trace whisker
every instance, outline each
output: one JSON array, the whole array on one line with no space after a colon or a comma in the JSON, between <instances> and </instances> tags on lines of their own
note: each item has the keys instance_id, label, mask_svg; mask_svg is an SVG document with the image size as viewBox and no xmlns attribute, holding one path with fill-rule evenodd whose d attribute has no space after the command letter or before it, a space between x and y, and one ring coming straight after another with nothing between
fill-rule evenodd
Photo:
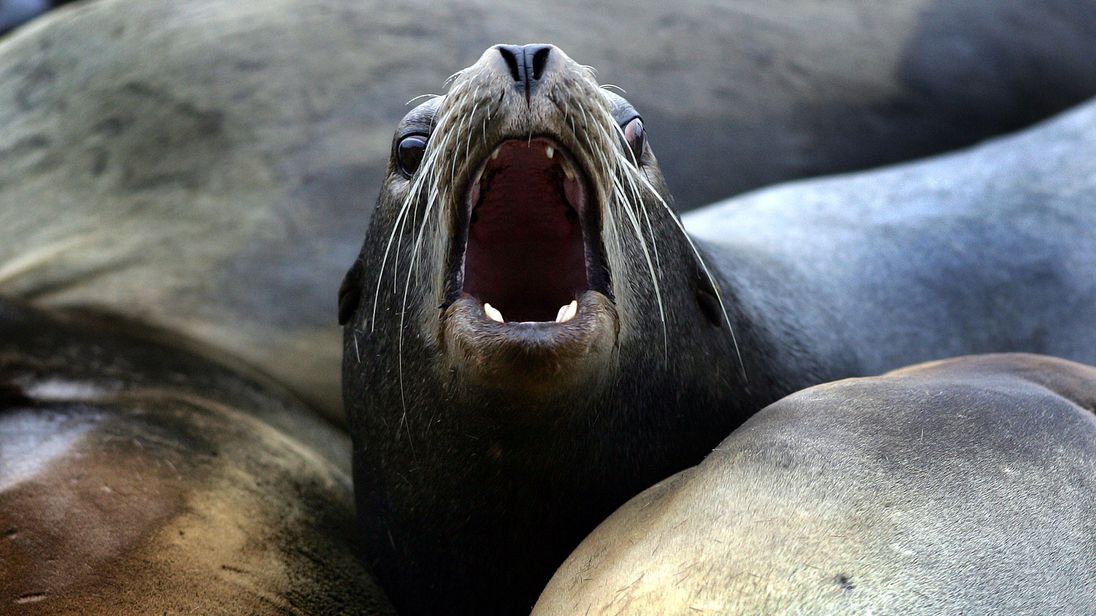
<instances>
[{"instance_id":1,"label":"whisker","mask_svg":"<svg viewBox=\"0 0 1096 616\"><path fill-rule=\"evenodd\" d=\"M413 186L400 208L396 220L393 224L393 228L388 240L386 246L378 272L370 323L370 332L375 331L376 319L376 313L379 299L380 289L384 279L384 272L392 245L398 235L402 235L403 223L410 208L412 200L412 195L415 191Z\"/></svg>"},{"instance_id":2,"label":"whisker","mask_svg":"<svg viewBox=\"0 0 1096 616\"><path fill-rule=\"evenodd\" d=\"M406 213L412 203L417 199L432 163L436 158L439 148L433 147L431 153L424 160L420 168L420 172L416 175L402 205L394 226L401 224L401 219ZM383 273L384 266L393 239L396 234L396 230L394 227L393 234L386 246L385 256L382 260L381 272ZM441 122L445 122L448 116L435 121Z\"/></svg>"},{"instance_id":3,"label":"whisker","mask_svg":"<svg viewBox=\"0 0 1096 616\"><path fill-rule=\"evenodd\" d=\"M387 247L378 274L378 282L374 302L374 325L377 300L384 275L384 271L388 256L388 251L394 239L396 246L394 257L392 278L394 291L396 287L399 264L399 259L404 227L408 218L407 213L412 210L412 206L418 199L425 181L432 157L428 155L424 160L419 174L413 182L406 195ZM415 215L417 220L417 211Z\"/></svg>"},{"instance_id":4,"label":"whisker","mask_svg":"<svg viewBox=\"0 0 1096 616\"><path fill-rule=\"evenodd\" d=\"M680 233L684 238L707 279L716 291L717 298L724 321L727 325L743 378L748 384L748 378L738 342L721 293L716 279L696 245L673 210L661 196L644 173L634 173L629 170L640 168L639 162L630 148L624 148L628 153L634 166L625 171L625 175L631 182L638 181L642 186L658 203L674 223ZM611 120L607 110L603 111L610 121L604 123L608 126L612 126L621 138L623 143L627 143L623 130L616 122ZM616 147L611 150L619 154Z\"/></svg>"},{"instance_id":5,"label":"whisker","mask_svg":"<svg viewBox=\"0 0 1096 616\"><path fill-rule=\"evenodd\" d=\"M465 144L464 160L469 161L470 143L475 131L472 128L472 121L476 118L476 113L479 107L480 101L478 96L480 87L478 84L471 96L473 103L471 110L467 115L469 122L469 129L467 133L467 138Z\"/></svg>"},{"instance_id":6,"label":"whisker","mask_svg":"<svg viewBox=\"0 0 1096 616\"><path fill-rule=\"evenodd\" d=\"M424 232L430 219L430 215L435 203L441 201L437 184L435 181L431 187L422 221L414 244L404 287L400 315L400 335L398 341L398 368L402 409L401 426L405 426L407 414L406 393L404 379L403 358L404 338L406 323L407 305L412 278L421 259L417 258L421 249ZM409 427L406 431L413 458L415 455L414 448ZM400 428L397 428L397 439L398 433Z\"/></svg>"},{"instance_id":7,"label":"whisker","mask_svg":"<svg viewBox=\"0 0 1096 616\"><path fill-rule=\"evenodd\" d=\"M656 297L664 341L664 357L668 357L668 332L665 315L665 311L658 274L655 268L647 242L644 237L635 212L630 206L623 183L618 175L627 175L621 165L611 165L605 154L606 147L591 148L596 153L606 177L612 184L613 198L609 201L622 209L632 226L633 233L639 245L650 274ZM580 103L577 106L588 119L584 105ZM615 148L609 148L610 152L614 153L614 161L618 156ZM587 130L593 135L598 132Z\"/></svg>"},{"instance_id":8,"label":"whisker","mask_svg":"<svg viewBox=\"0 0 1096 616\"><path fill-rule=\"evenodd\" d=\"M748 377L737 339L720 290L719 284L693 240L674 211L657 192L645 176L639 176L640 181L654 197L674 223L688 244L693 254L709 282L716 291L716 296L724 321L727 325L740 367L743 379L748 383Z\"/></svg>"},{"instance_id":9,"label":"whisker","mask_svg":"<svg viewBox=\"0 0 1096 616\"><path fill-rule=\"evenodd\" d=\"M625 172L624 175L627 180L631 189L634 204L642 213L650 236L655 258L656 266L661 275L662 270L657 242L657 236L653 230L653 226L646 208L642 207L642 199L639 193L639 188L631 172ZM615 121L611 124L616 130L621 139L626 143L626 137L621 127ZM631 163L638 169L639 164L633 151L629 148L625 148L631 159ZM620 157L619 153L616 149L612 150Z\"/></svg>"},{"instance_id":10,"label":"whisker","mask_svg":"<svg viewBox=\"0 0 1096 616\"><path fill-rule=\"evenodd\" d=\"M428 98L436 98L442 96L438 94L429 93L419 95L408 100L405 104L405 106L409 106L417 101Z\"/></svg>"},{"instance_id":11,"label":"whisker","mask_svg":"<svg viewBox=\"0 0 1096 616\"><path fill-rule=\"evenodd\" d=\"M451 108L438 122L435 132L443 133L441 144L432 139L428 144L428 151L422 162L417 176L405 200L405 204L409 205L412 201L417 201L426 182L436 166L438 157L447 149L452 133L446 130L453 116L457 112ZM402 247L403 225L406 221L406 216L400 226L396 244L395 261L393 267L393 290L397 287L398 279L400 248ZM417 209L415 213L417 225ZM383 276L383 261L381 274Z\"/></svg>"},{"instance_id":12,"label":"whisker","mask_svg":"<svg viewBox=\"0 0 1096 616\"><path fill-rule=\"evenodd\" d=\"M455 184L455 175L457 166L460 161L460 158L455 151L452 157L452 162L450 166L450 185ZM463 116L456 133L460 133L463 131L465 122L468 120L468 115Z\"/></svg>"},{"instance_id":13,"label":"whisker","mask_svg":"<svg viewBox=\"0 0 1096 616\"><path fill-rule=\"evenodd\" d=\"M413 440L407 421L407 396L404 372L404 352L408 323L410 289L424 258L423 239L434 220L435 235L440 234L442 228L440 212L447 210L449 193L455 184L456 165L461 156L453 155L453 162L449 167L449 190L441 190L445 176L445 167L441 160L442 154L449 154L454 145L459 150L461 137L467 122L469 128L465 142L465 159L469 151L472 133L471 124L479 105L478 88L470 94L460 83L450 89L450 103L436 118L434 134L438 136L428 142L429 150L420 165L417 176L409 189L397 223L396 256L393 263L393 292L396 290L400 254L408 210L414 209L414 241L411 247L400 306L399 334L397 343L398 373L402 411L401 419L396 432L397 439L401 430L405 430L412 455L415 456ZM424 189L426 198L420 223L418 217L420 208L413 208L423 195ZM378 276L383 279L384 267L391 238ZM471 113L464 113L470 98L473 104ZM461 121L453 126L458 115ZM375 294L374 321L377 298Z\"/></svg>"},{"instance_id":14,"label":"whisker","mask_svg":"<svg viewBox=\"0 0 1096 616\"><path fill-rule=\"evenodd\" d=\"M643 237L642 231L637 217L632 208L628 206L627 199L623 196L624 189L618 177L613 177L614 190L617 194L617 201L628 216L629 220L632 224L633 230L643 254L653 285L659 311L660 320L663 332L664 344L664 355L668 357L668 332L662 295L657 273L646 241Z\"/></svg>"},{"instance_id":15,"label":"whisker","mask_svg":"<svg viewBox=\"0 0 1096 616\"><path fill-rule=\"evenodd\" d=\"M584 130L589 131L590 129L590 120L583 105L579 104L578 106L580 111L581 111L584 119L584 125L583 123Z\"/></svg>"}]
</instances>

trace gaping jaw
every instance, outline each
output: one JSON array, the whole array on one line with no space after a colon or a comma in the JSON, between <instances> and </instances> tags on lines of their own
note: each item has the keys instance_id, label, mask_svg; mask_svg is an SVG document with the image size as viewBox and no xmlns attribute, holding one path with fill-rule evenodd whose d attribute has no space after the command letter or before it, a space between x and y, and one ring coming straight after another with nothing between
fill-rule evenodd
<instances>
[{"instance_id":1,"label":"gaping jaw","mask_svg":"<svg viewBox=\"0 0 1096 616\"><path fill-rule=\"evenodd\" d=\"M463 374L494 388L516 387L521 393L555 390L573 378L591 376L590 362L604 362L603 353L616 337L616 313L611 300L610 274L601 237L601 217L596 190L581 165L556 137L505 139L472 171L456 221L448 283L450 307L443 313L443 334L451 357Z\"/></svg>"},{"instance_id":2,"label":"gaping jaw","mask_svg":"<svg viewBox=\"0 0 1096 616\"><path fill-rule=\"evenodd\" d=\"M467 295L481 302L486 316L501 324L568 323L577 313L577 298L590 289L609 296L608 275L601 243L598 210L591 205L586 177L569 152L552 138L505 140L483 162L470 183L459 220L453 276L454 299Z\"/></svg>"}]
</instances>

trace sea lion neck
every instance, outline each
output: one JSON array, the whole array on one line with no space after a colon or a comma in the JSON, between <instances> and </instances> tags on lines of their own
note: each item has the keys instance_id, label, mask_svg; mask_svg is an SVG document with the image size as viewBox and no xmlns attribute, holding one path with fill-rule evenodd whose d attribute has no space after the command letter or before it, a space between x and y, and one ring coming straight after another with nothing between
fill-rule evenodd
<instances>
[{"instance_id":1,"label":"sea lion neck","mask_svg":"<svg viewBox=\"0 0 1096 616\"><path fill-rule=\"evenodd\" d=\"M448 398L440 383L429 380L409 393L406 414L400 409L398 385L377 378L384 368L375 364L374 372L347 382L348 391L370 392L350 405L350 421L355 440L355 490L362 528L375 574L400 610L410 613L470 613L517 613L527 610L556 567L593 527L632 495L677 470L698 462L725 430L708 430L715 420L703 412L695 425L687 418L691 409L718 409L728 423L735 421L736 411L714 403L681 373L638 370L617 380L602 396L564 408L543 409L539 417L554 415L562 418L553 423L498 419L527 409L502 405L485 396L478 405ZM620 360L638 368L641 362L628 351Z\"/></svg>"}]
</instances>

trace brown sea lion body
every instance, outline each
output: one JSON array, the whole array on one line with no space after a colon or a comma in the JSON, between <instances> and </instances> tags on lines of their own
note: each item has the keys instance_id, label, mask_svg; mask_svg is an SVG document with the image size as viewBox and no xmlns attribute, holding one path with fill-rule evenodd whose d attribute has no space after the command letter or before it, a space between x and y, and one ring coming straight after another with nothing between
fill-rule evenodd
<instances>
[{"instance_id":1,"label":"brown sea lion body","mask_svg":"<svg viewBox=\"0 0 1096 616\"><path fill-rule=\"evenodd\" d=\"M0 312L0 612L19 614L144 614L159 613L246 614L327 613L388 614L392 609L355 552L346 436L309 413L293 396L247 369L155 340L159 335L126 324L73 315L49 314L4 300Z\"/></svg>"}]
</instances>

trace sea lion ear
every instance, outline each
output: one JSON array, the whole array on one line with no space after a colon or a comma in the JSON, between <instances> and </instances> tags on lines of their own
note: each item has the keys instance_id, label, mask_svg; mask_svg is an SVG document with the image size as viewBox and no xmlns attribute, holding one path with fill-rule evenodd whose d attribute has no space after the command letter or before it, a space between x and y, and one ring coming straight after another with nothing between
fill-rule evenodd
<instances>
[{"instance_id":1,"label":"sea lion ear","mask_svg":"<svg viewBox=\"0 0 1096 616\"><path fill-rule=\"evenodd\" d=\"M723 320L722 315L723 311L718 298L718 290L698 262L695 269L696 277L696 299L700 309L707 319L710 324L718 328L722 327Z\"/></svg>"},{"instance_id":2,"label":"sea lion ear","mask_svg":"<svg viewBox=\"0 0 1096 616\"><path fill-rule=\"evenodd\" d=\"M344 325L351 319L359 304L361 291L361 277L363 270L363 264L361 259L357 259L342 280L338 293L338 321L340 325Z\"/></svg>"}]
</instances>

